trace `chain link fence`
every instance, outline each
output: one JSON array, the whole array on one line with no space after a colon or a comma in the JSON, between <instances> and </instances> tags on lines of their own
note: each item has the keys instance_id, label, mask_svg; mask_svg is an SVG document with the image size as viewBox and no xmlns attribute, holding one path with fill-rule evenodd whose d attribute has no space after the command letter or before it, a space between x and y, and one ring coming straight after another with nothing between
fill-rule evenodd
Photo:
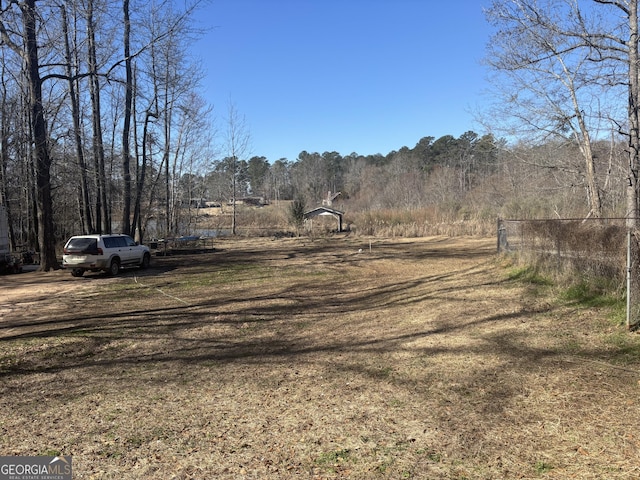
<instances>
[{"instance_id":1,"label":"chain link fence","mask_svg":"<svg viewBox=\"0 0 640 480\"><path fill-rule=\"evenodd\" d=\"M598 218L592 219L505 220L499 219L497 226L497 244L498 252L505 252L517 253L525 262L552 268L558 272L579 275L585 277L595 277L608 279L627 291L627 325L630 329L638 327L640 320L640 232L637 228L629 229L626 218Z\"/></svg>"}]
</instances>

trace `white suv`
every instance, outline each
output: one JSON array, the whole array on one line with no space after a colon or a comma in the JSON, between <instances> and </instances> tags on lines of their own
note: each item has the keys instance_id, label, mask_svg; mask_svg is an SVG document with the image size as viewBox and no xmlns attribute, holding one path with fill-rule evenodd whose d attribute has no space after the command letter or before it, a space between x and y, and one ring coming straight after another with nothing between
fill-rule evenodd
<instances>
[{"instance_id":1,"label":"white suv","mask_svg":"<svg viewBox=\"0 0 640 480\"><path fill-rule=\"evenodd\" d=\"M151 257L150 250L147 246L137 244L130 236L122 234L104 235L92 235L72 236L65 245L63 252L63 268L71 269L72 276L81 277L86 270L95 271L105 271L113 275L117 275L121 267L130 266L138 266L145 269L149 266Z\"/></svg>"}]
</instances>

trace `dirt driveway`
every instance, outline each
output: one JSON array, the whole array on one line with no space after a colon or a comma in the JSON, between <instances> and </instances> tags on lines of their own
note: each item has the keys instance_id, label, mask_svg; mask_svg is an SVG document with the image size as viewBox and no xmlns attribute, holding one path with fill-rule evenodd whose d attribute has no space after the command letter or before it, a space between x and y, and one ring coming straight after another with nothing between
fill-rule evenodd
<instances>
[{"instance_id":1,"label":"dirt driveway","mask_svg":"<svg viewBox=\"0 0 640 480\"><path fill-rule=\"evenodd\" d=\"M31 271L15 275L6 275L0 276L0 290L2 294L1 300L4 307L12 306L16 302L42 301L65 291L74 289L77 285L66 271L61 270L52 272L42 273Z\"/></svg>"},{"instance_id":2,"label":"dirt driveway","mask_svg":"<svg viewBox=\"0 0 640 480\"><path fill-rule=\"evenodd\" d=\"M75 478L118 479L174 478L211 479L349 478L493 479L529 478L640 479L640 436L637 431L640 384L639 338L606 320L606 308L585 309L575 302L559 300L550 287L510 279L504 260L496 258L494 240L433 238L399 240L344 237L327 239L261 239L221 240L213 253L157 258L149 271L130 270L115 278L97 274L78 279L65 272L0 277L0 409L11 414L0 415L0 452L13 455L72 454Z\"/></svg>"}]
</instances>

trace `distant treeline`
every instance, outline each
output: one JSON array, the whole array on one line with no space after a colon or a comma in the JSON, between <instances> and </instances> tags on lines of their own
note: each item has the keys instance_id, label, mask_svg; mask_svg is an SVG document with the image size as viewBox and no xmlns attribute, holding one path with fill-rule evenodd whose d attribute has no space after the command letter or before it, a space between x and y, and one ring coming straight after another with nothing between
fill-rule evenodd
<instances>
[{"instance_id":1,"label":"distant treeline","mask_svg":"<svg viewBox=\"0 0 640 480\"><path fill-rule=\"evenodd\" d=\"M518 218L579 217L588 211L579 153L571 142L529 146L509 146L503 140L469 131L460 136L424 137L412 148L404 147L386 154L362 155L355 153L344 156L336 152L301 152L296 160L281 159L271 162L259 155L245 160L228 157L212 162L201 162L190 171L185 165L165 171L159 161L147 164L147 186L141 193L141 231L138 235L171 236L189 233L198 215L194 205L229 205L233 198L257 197L266 203L297 199L310 208L328 201L336 208L349 212L347 222L357 221L362 231L422 234L426 232L470 231L449 229L442 225L460 222L481 222L481 226L470 230L488 232L498 217ZM80 173L71 164L62 170L65 177L57 177L55 187L55 221L58 241L84 230L77 187ZM601 192L608 215L617 215L624 206L624 148L603 143L595 145L599 153L598 173L608 190ZM31 224L24 219L29 216L29 203L14 202L11 209L20 244L27 245L35 235L25 227ZM108 178L110 208L117 211L122 204L122 177L116 168ZM9 191L21 189L18 183L6 185ZM120 231L119 223L114 219L111 230ZM237 221L242 228L242 217Z\"/></svg>"},{"instance_id":2,"label":"distant treeline","mask_svg":"<svg viewBox=\"0 0 640 480\"><path fill-rule=\"evenodd\" d=\"M470 130L459 137L448 135L437 138L428 136L420 139L413 148L403 147L386 155L361 155L354 153L344 156L336 152L301 152L295 162L284 159L269 162L265 157L255 156L246 161L234 162L231 157L215 162L212 169L204 174L182 176L180 190L186 198L200 197L216 201L228 200L235 170L237 196L260 196L269 201L301 198L308 205L313 206L341 192L333 201L352 211L437 209L448 222L473 218L494 219L498 216L517 218L580 217L589 213L583 164L578 147L571 141L553 141L540 145L510 145L490 134L481 135ZM595 141L596 175L600 184L604 215L619 215L624 210L625 146Z\"/></svg>"}]
</instances>

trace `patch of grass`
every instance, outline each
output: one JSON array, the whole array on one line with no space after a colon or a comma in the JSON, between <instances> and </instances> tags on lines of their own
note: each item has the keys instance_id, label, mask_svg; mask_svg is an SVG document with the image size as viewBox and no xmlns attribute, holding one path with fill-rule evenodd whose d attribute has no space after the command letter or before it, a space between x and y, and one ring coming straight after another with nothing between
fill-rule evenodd
<instances>
[{"instance_id":1,"label":"patch of grass","mask_svg":"<svg viewBox=\"0 0 640 480\"><path fill-rule=\"evenodd\" d=\"M508 279L539 286L549 286L553 284L551 280L540 273L538 269L532 266L525 266L512 269L508 274Z\"/></svg>"},{"instance_id":2,"label":"patch of grass","mask_svg":"<svg viewBox=\"0 0 640 480\"><path fill-rule=\"evenodd\" d=\"M144 436L136 435L134 435L130 437L125 439L125 444L129 447L133 447L138 448L148 441L147 440Z\"/></svg>"},{"instance_id":3,"label":"patch of grass","mask_svg":"<svg viewBox=\"0 0 640 480\"><path fill-rule=\"evenodd\" d=\"M317 270L315 266L311 269L278 268L267 265L254 265L240 264L238 265L226 265L222 268L204 273L196 273L186 278L182 276L179 282L162 287L163 291L188 291L211 287L221 287L232 286L236 288L240 285L249 285L257 287L263 284L271 284L275 277L299 278L308 281L312 277L322 278L331 275L328 271Z\"/></svg>"},{"instance_id":4,"label":"patch of grass","mask_svg":"<svg viewBox=\"0 0 640 480\"><path fill-rule=\"evenodd\" d=\"M41 453L41 455L46 456L51 456L53 457L62 455L61 451L59 450L52 449L50 450L45 450L45 451Z\"/></svg>"},{"instance_id":5,"label":"patch of grass","mask_svg":"<svg viewBox=\"0 0 640 480\"><path fill-rule=\"evenodd\" d=\"M625 331L616 331L605 338L605 343L614 347L614 355L613 360L620 364L635 364L640 356L640 337L637 335L631 335Z\"/></svg>"},{"instance_id":6,"label":"patch of grass","mask_svg":"<svg viewBox=\"0 0 640 480\"><path fill-rule=\"evenodd\" d=\"M582 344L574 338L569 338L564 342L562 346L562 350L566 353L576 355L582 352L583 348Z\"/></svg>"},{"instance_id":7,"label":"patch of grass","mask_svg":"<svg viewBox=\"0 0 640 480\"><path fill-rule=\"evenodd\" d=\"M608 317L617 325L623 325L626 321L626 308L625 295L621 293L619 288L614 281L606 278L591 276L577 279L573 276L562 277L555 282L543 273L544 268L533 266L512 267L508 274L508 279L534 287L528 291L530 295L535 296L541 292L537 287L557 286L554 289L556 298L563 303L576 307L585 309L594 308L604 308L609 309Z\"/></svg>"},{"instance_id":8,"label":"patch of grass","mask_svg":"<svg viewBox=\"0 0 640 480\"><path fill-rule=\"evenodd\" d=\"M109 459L119 459L125 456L126 452L122 449L118 448L110 448L114 445L109 445L104 449L100 449L96 451L96 455L102 457Z\"/></svg>"},{"instance_id":9,"label":"patch of grass","mask_svg":"<svg viewBox=\"0 0 640 480\"><path fill-rule=\"evenodd\" d=\"M372 377L380 379L384 379L392 377L393 371L392 367L386 366L373 370L371 373Z\"/></svg>"},{"instance_id":10,"label":"patch of grass","mask_svg":"<svg viewBox=\"0 0 640 480\"><path fill-rule=\"evenodd\" d=\"M561 299L585 308L602 307L613 307L625 304L623 300L617 295L611 292L609 288L597 279L591 280L582 280L566 288L560 295Z\"/></svg>"},{"instance_id":11,"label":"patch of grass","mask_svg":"<svg viewBox=\"0 0 640 480\"><path fill-rule=\"evenodd\" d=\"M322 453L316 460L316 463L322 465L334 465L334 464L347 461L349 458L351 453L350 449L341 449L335 451Z\"/></svg>"},{"instance_id":12,"label":"patch of grass","mask_svg":"<svg viewBox=\"0 0 640 480\"><path fill-rule=\"evenodd\" d=\"M18 362L18 355L14 353L9 353L11 354L5 354L1 356L0 357L0 372L2 372L4 368L10 367L16 363Z\"/></svg>"},{"instance_id":13,"label":"patch of grass","mask_svg":"<svg viewBox=\"0 0 640 480\"><path fill-rule=\"evenodd\" d=\"M431 462L438 463L440 463L442 460L442 456L440 453L434 452L430 452L427 456Z\"/></svg>"},{"instance_id":14,"label":"patch of grass","mask_svg":"<svg viewBox=\"0 0 640 480\"><path fill-rule=\"evenodd\" d=\"M108 283L104 287L104 292L107 294L117 294L119 299L135 298L140 299L147 298L157 294L156 291L140 283L132 282L134 281L128 281Z\"/></svg>"},{"instance_id":15,"label":"patch of grass","mask_svg":"<svg viewBox=\"0 0 640 480\"><path fill-rule=\"evenodd\" d=\"M617 326L621 326L626 324L627 317L626 312L626 299L621 299L617 304L611 307L611 311L608 319L612 324ZM632 318L639 318L640 313L637 308L636 311L632 310L631 314Z\"/></svg>"},{"instance_id":16,"label":"patch of grass","mask_svg":"<svg viewBox=\"0 0 640 480\"><path fill-rule=\"evenodd\" d=\"M553 469L552 465L546 462L542 461L537 461L534 467L537 474L541 475L549 472Z\"/></svg>"},{"instance_id":17,"label":"patch of grass","mask_svg":"<svg viewBox=\"0 0 640 480\"><path fill-rule=\"evenodd\" d=\"M248 276L252 278L267 276L271 274L271 269L265 266L255 265L247 263L240 263L225 265L224 267L208 273L202 274L197 276L199 282L204 282L204 286L211 284L223 284L235 282L244 279Z\"/></svg>"}]
</instances>

